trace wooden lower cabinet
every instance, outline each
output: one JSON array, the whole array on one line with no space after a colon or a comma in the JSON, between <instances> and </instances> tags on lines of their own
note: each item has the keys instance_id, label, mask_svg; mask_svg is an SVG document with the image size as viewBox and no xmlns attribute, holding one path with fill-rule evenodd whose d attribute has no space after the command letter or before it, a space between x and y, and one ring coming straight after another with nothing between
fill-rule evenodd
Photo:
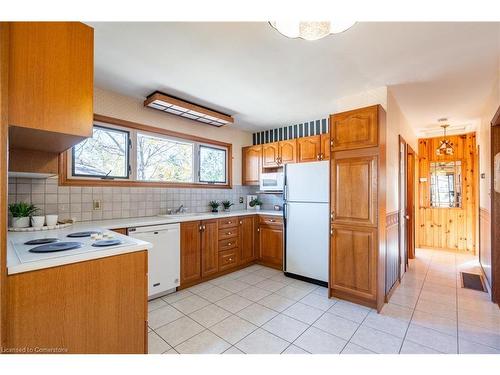
<instances>
[{"instance_id":1,"label":"wooden lower cabinet","mask_svg":"<svg viewBox=\"0 0 500 375\"><path fill-rule=\"evenodd\" d=\"M185 222L181 223L181 282L180 289L185 288L216 277L256 262L282 270L283 258L283 221L281 217L266 215L247 215L249 216L231 217L202 221Z\"/></svg>"},{"instance_id":2,"label":"wooden lower cabinet","mask_svg":"<svg viewBox=\"0 0 500 375\"><path fill-rule=\"evenodd\" d=\"M180 226L180 256L181 262L180 267L181 271L180 280L181 285L195 282L201 279L201 221L195 221L193 222L183 222Z\"/></svg>"},{"instance_id":3,"label":"wooden lower cabinet","mask_svg":"<svg viewBox=\"0 0 500 375\"><path fill-rule=\"evenodd\" d=\"M254 218L251 216L247 216L245 217L240 217L239 222L239 236L240 258L240 263L242 264L251 262L256 259L256 254L254 244Z\"/></svg>"},{"instance_id":4,"label":"wooden lower cabinet","mask_svg":"<svg viewBox=\"0 0 500 375\"><path fill-rule=\"evenodd\" d=\"M7 276L6 337L4 351L35 353L113 354L126 353L144 354L148 352L147 347L147 251L136 252Z\"/></svg>"},{"instance_id":5,"label":"wooden lower cabinet","mask_svg":"<svg viewBox=\"0 0 500 375\"><path fill-rule=\"evenodd\" d=\"M334 231L331 237L331 270L330 287L340 294L345 293L365 300L372 301L376 299L377 287L377 238L376 228L364 227L355 228L347 226L335 226Z\"/></svg>"},{"instance_id":6,"label":"wooden lower cabinet","mask_svg":"<svg viewBox=\"0 0 500 375\"><path fill-rule=\"evenodd\" d=\"M217 220L208 220L201 222L201 276L205 277L209 276L218 272L218 229Z\"/></svg>"},{"instance_id":7,"label":"wooden lower cabinet","mask_svg":"<svg viewBox=\"0 0 500 375\"><path fill-rule=\"evenodd\" d=\"M276 225L260 224L260 233L259 237L260 243L260 262L271 267L282 269L283 265L283 229L281 224Z\"/></svg>"}]
</instances>

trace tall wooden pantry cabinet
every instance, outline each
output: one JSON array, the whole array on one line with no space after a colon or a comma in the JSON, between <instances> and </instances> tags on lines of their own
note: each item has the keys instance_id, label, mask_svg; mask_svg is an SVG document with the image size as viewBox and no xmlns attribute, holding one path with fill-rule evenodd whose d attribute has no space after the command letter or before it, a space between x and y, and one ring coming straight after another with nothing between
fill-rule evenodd
<instances>
[{"instance_id":1,"label":"tall wooden pantry cabinet","mask_svg":"<svg viewBox=\"0 0 500 375\"><path fill-rule=\"evenodd\" d=\"M385 111L380 105L368 107L330 115L330 134L332 143L331 164L331 189L330 272L329 295L365 305L380 310L385 300L385 230L386 216L385 199L386 192L385 169L385 140L386 134Z\"/></svg>"}]
</instances>

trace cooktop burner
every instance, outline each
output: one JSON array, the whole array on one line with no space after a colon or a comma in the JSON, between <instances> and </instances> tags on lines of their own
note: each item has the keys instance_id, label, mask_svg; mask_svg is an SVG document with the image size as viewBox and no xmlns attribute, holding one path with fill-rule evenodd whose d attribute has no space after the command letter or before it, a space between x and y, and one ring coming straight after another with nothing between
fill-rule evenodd
<instances>
[{"instance_id":1,"label":"cooktop burner","mask_svg":"<svg viewBox=\"0 0 500 375\"><path fill-rule=\"evenodd\" d=\"M47 244L57 242L60 240L57 238L39 238L41 239L36 239L28 241L23 244L28 245L38 245Z\"/></svg>"},{"instance_id":2,"label":"cooktop burner","mask_svg":"<svg viewBox=\"0 0 500 375\"><path fill-rule=\"evenodd\" d=\"M104 247L118 245L123 243L121 240L117 239L113 239L109 240L100 240L93 243L92 246L97 247Z\"/></svg>"},{"instance_id":3,"label":"cooktop burner","mask_svg":"<svg viewBox=\"0 0 500 375\"><path fill-rule=\"evenodd\" d=\"M79 242L57 242L55 243L47 244L35 247L29 250L29 252L36 253L45 253L62 251L75 249L83 246L83 244Z\"/></svg>"},{"instance_id":4,"label":"cooktop burner","mask_svg":"<svg viewBox=\"0 0 500 375\"><path fill-rule=\"evenodd\" d=\"M96 231L85 231L83 232L77 232L68 234L67 237L74 238L89 237L93 234L97 234L102 232Z\"/></svg>"}]
</instances>

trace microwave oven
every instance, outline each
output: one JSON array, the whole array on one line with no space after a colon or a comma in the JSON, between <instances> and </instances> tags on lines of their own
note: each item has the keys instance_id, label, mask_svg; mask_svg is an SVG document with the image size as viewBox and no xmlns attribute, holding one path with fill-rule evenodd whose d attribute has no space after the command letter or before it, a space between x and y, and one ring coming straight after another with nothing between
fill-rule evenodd
<instances>
[{"instance_id":1,"label":"microwave oven","mask_svg":"<svg viewBox=\"0 0 500 375\"><path fill-rule=\"evenodd\" d=\"M264 191L281 192L283 191L284 183L284 172L274 172L272 173L262 173L260 177L260 191Z\"/></svg>"}]
</instances>

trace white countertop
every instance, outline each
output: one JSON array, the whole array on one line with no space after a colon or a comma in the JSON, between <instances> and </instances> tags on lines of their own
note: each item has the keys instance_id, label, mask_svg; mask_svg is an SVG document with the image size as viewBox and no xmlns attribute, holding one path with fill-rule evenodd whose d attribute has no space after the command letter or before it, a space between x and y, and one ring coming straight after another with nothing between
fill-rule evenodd
<instances>
[{"instance_id":1,"label":"white countertop","mask_svg":"<svg viewBox=\"0 0 500 375\"><path fill-rule=\"evenodd\" d=\"M194 213L148 217L143 217L83 222L61 229L25 232L8 232L7 247L7 264L8 274L13 274L47 268L101 258L133 252L146 250L152 247L150 243L116 233L113 233L114 238L122 239L124 244L107 248L97 248L90 246L85 246L77 250L71 250L67 252L36 254L30 253L29 257L19 256L23 243L33 239L55 237L66 240L72 240L65 237L70 233L91 230L97 230L103 232L114 229L166 224L200 220L204 220L228 217L252 215L256 214L263 215L282 216L284 211L259 211L242 210L237 211L214 213Z\"/></svg>"}]
</instances>

